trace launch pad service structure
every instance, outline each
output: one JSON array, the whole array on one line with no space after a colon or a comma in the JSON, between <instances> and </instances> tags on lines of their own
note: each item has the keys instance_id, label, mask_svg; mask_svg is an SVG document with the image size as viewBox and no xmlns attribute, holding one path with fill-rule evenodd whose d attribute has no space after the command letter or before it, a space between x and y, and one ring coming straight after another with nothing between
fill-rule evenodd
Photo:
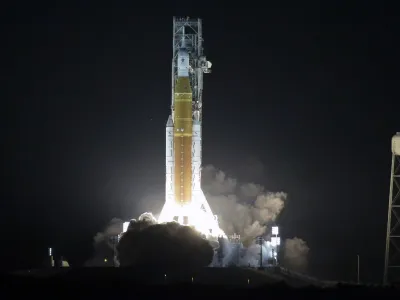
<instances>
[{"instance_id":1,"label":"launch pad service structure","mask_svg":"<svg viewBox=\"0 0 400 300\"><path fill-rule=\"evenodd\" d=\"M171 112L166 125L166 197L164 206L158 219L160 223L175 221L183 225L191 226L208 237L226 236L219 227L217 217L213 215L212 211L201 188L202 142L202 107L203 73L211 73L211 64L203 54L202 19L173 18L173 47L172 70L172 95Z\"/></svg>"},{"instance_id":2,"label":"launch pad service structure","mask_svg":"<svg viewBox=\"0 0 400 300\"><path fill-rule=\"evenodd\" d=\"M385 256L384 275L383 280L385 284L400 280L400 132L397 132L392 138L391 146L392 158L390 180L388 211L387 221L386 244Z\"/></svg>"}]
</instances>

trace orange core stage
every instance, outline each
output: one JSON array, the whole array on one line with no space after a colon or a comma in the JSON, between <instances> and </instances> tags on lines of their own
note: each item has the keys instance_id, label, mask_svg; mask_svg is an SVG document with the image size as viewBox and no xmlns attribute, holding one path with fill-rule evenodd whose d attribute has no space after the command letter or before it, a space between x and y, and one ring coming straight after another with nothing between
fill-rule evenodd
<instances>
[{"instance_id":1,"label":"orange core stage","mask_svg":"<svg viewBox=\"0 0 400 300\"><path fill-rule=\"evenodd\" d=\"M176 80L174 99L174 133L175 173L175 199L177 203L182 205L189 204L192 198L192 122L192 91L190 85L189 77L180 77Z\"/></svg>"}]
</instances>

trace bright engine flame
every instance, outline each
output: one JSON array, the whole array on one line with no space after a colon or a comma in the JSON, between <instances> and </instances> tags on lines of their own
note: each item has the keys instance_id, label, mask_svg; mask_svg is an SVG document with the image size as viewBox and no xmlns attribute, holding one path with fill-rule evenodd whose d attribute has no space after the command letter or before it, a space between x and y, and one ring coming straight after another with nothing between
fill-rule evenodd
<instances>
[{"instance_id":1,"label":"bright engine flame","mask_svg":"<svg viewBox=\"0 0 400 300\"><path fill-rule=\"evenodd\" d=\"M187 203L189 204L180 205L176 203L166 203L163 208L158 220L159 223L164 223L168 222L175 221L182 225L187 226L191 226L197 231L209 238L215 239L221 236L226 238L226 234L219 228L218 221L215 216L211 213L211 209L208 207L203 207L203 209L199 206L197 202Z\"/></svg>"}]
</instances>

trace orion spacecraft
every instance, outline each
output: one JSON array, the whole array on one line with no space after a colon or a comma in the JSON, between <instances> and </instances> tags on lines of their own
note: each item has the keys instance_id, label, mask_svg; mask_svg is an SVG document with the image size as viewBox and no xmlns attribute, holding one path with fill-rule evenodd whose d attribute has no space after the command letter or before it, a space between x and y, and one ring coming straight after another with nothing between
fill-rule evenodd
<instances>
[{"instance_id":1,"label":"orion spacecraft","mask_svg":"<svg viewBox=\"0 0 400 300\"><path fill-rule=\"evenodd\" d=\"M166 126L166 196L165 203L158 220L161 223L175 221L183 225L193 226L198 231L209 237L226 236L219 227L217 217L213 215L212 211L201 188L202 142L202 108L203 74L211 72L211 64L203 54L202 23L200 19L178 18L173 18L173 48L172 71L172 96L171 111Z\"/></svg>"}]
</instances>

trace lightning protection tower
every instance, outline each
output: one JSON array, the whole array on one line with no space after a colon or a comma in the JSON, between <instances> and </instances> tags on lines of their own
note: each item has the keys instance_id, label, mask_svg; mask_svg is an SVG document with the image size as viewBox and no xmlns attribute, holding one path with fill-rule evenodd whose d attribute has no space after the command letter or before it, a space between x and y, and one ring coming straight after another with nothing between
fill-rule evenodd
<instances>
[{"instance_id":1,"label":"lightning protection tower","mask_svg":"<svg viewBox=\"0 0 400 300\"><path fill-rule=\"evenodd\" d=\"M202 103L203 81L203 73L211 73L211 64L203 54L203 48L202 23L201 19L180 18L174 17L173 20L173 48L172 71L172 93L171 104L172 114L174 111L174 98L175 84L178 73L177 68L178 64L177 60L180 47L183 39L185 41L186 47L189 54L189 73L190 81L193 92L193 120L201 122L202 118Z\"/></svg>"},{"instance_id":2,"label":"lightning protection tower","mask_svg":"<svg viewBox=\"0 0 400 300\"><path fill-rule=\"evenodd\" d=\"M384 278L383 280L385 284L389 283L395 280L400 280L400 131L392 137L392 158L390 184L387 226L385 259L384 274Z\"/></svg>"}]
</instances>

